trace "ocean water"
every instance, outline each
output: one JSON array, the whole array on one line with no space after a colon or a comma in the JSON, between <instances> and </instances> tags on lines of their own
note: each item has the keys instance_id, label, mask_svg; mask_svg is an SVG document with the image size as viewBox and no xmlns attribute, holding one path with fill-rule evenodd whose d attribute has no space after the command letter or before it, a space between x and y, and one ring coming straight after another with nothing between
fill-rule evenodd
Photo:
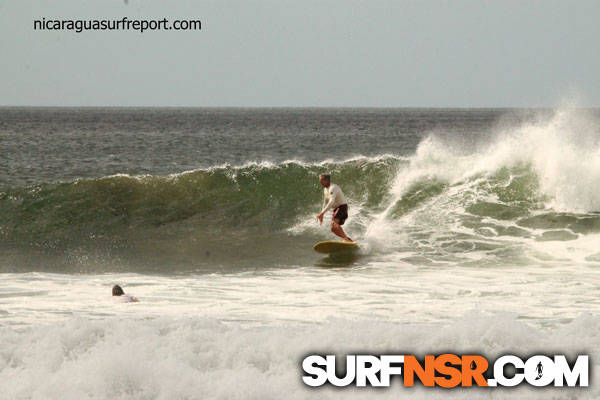
<instances>
[{"instance_id":1,"label":"ocean water","mask_svg":"<svg viewBox=\"0 0 600 400\"><path fill-rule=\"evenodd\" d=\"M242 109L0 108L0 398L18 399L325 398L351 397L472 398L599 398L600 315L600 109ZM344 354L354 352L478 352L492 357L502 353L591 355L591 387L586 389L438 390L395 386L386 390L308 389L302 385L300 359L312 352ZM349 218L344 228L361 246L357 254L327 257L310 249L315 242L334 238L325 223L322 227L314 219L323 201L317 175L328 171L349 199ZM110 302L111 285L118 284L142 302L127 304Z\"/></svg>"}]
</instances>

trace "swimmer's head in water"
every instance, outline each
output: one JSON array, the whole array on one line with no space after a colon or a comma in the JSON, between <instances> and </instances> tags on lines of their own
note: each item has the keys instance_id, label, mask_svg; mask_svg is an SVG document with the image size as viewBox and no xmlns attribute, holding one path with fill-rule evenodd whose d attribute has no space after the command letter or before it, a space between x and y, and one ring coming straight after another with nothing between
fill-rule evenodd
<instances>
[{"instance_id":1,"label":"swimmer's head in water","mask_svg":"<svg viewBox=\"0 0 600 400\"><path fill-rule=\"evenodd\" d=\"M124 294L123 289L118 285L114 285L112 289L112 295L115 296L120 296Z\"/></svg>"}]
</instances>

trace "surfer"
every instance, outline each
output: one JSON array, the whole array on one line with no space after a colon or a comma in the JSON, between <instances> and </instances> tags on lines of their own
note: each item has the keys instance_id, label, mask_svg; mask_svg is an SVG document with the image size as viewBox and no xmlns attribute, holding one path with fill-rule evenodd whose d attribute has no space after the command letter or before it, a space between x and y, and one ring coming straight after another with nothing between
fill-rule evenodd
<instances>
[{"instance_id":1,"label":"surfer","mask_svg":"<svg viewBox=\"0 0 600 400\"><path fill-rule=\"evenodd\" d=\"M348 208L346 199L341 189L338 185L331 183L331 179L330 174L321 174L319 177L319 181L324 189L324 205L322 210L315 218L322 224L324 215L328 210L333 209L333 214L331 228L332 232L347 242L352 242L352 240L346 235L341 226L343 225L348 216Z\"/></svg>"},{"instance_id":2,"label":"surfer","mask_svg":"<svg viewBox=\"0 0 600 400\"><path fill-rule=\"evenodd\" d=\"M114 301L123 302L139 302L139 301L136 297L129 295L125 294L122 288L118 285L114 285L112 288L112 298Z\"/></svg>"}]
</instances>

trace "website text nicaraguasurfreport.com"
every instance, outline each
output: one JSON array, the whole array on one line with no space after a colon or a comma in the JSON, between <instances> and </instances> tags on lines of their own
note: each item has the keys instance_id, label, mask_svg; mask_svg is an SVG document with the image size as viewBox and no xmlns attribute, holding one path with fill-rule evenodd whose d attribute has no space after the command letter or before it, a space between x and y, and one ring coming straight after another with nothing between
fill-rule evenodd
<instances>
[{"instance_id":1,"label":"website text nicaraguasurfreport.com","mask_svg":"<svg viewBox=\"0 0 600 400\"><path fill-rule=\"evenodd\" d=\"M77 33L81 33L85 31L103 31L126 30L136 31L142 33L146 31L168 31L173 30L178 31L201 30L201 21L197 19L168 20L168 18L156 19L131 19L127 17L119 19L55 19L47 18L37 19L33 21L33 30L39 30L72 31Z\"/></svg>"}]
</instances>

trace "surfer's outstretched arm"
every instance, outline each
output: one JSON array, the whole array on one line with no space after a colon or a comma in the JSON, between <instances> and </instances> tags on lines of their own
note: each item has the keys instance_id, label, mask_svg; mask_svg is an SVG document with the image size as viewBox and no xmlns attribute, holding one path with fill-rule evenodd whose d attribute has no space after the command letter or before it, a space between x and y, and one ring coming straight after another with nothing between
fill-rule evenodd
<instances>
[{"instance_id":1,"label":"surfer's outstretched arm","mask_svg":"<svg viewBox=\"0 0 600 400\"><path fill-rule=\"evenodd\" d=\"M330 202L324 203L324 206L320 213L320 215L324 215L328 210L332 208L335 201L335 198L333 197L328 201Z\"/></svg>"},{"instance_id":2,"label":"surfer's outstretched arm","mask_svg":"<svg viewBox=\"0 0 600 400\"><path fill-rule=\"evenodd\" d=\"M327 204L324 200L324 205L322 210L321 211L317 216L316 219L322 224L323 219L325 212L331 208L334 202L334 200L332 197Z\"/></svg>"},{"instance_id":3,"label":"surfer's outstretched arm","mask_svg":"<svg viewBox=\"0 0 600 400\"><path fill-rule=\"evenodd\" d=\"M320 224L322 224L324 215L327 210L331 208L334 202L334 198L331 198L328 202L327 197L324 197L324 199L322 209L320 213L316 216L317 222L318 220Z\"/></svg>"}]
</instances>

